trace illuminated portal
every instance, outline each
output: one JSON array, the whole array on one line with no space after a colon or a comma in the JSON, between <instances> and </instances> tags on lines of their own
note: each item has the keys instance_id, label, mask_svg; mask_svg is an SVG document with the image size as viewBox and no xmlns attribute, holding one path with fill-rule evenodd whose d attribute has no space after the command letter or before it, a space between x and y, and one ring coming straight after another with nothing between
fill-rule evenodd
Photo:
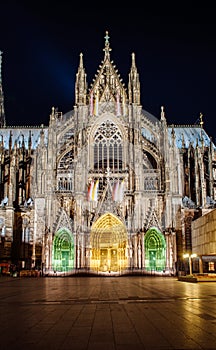
<instances>
[{"instance_id":1,"label":"illuminated portal","mask_svg":"<svg viewBox=\"0 0 216 350\"><path fill-rule=\"evenodd\" d=\"M127 234L126 229L123 223L115 215L108 213L103 215L93 224L91 234L91 243L92 251L91 255L90 268L95 271L103 273L107 272L114 273L119 273L123 271L128 265L127 248Z\"/></svg>"},{"instance_id":2,"label":"illuminated portal","mask_svg":"<svg viewBox=\"0 0 216 350\"><path fill-rule=\"evenodd\" d=\"M71 233L68 229L64 228L61 228L55 235L53 245L52 258L52 262L53 270L62 272L66 272L72 270L74 267L74 241L73 237Z\"/></svg>"},{"instance_id":3,"label":"illuminated portal","mask_svg":"<svg viewBox=\"0 0 216 350\"><path fill-rule=\"evenodd\" d=\"M150 228L145 235L145 267L147 271L162 271L165 269L166 265L166 244L164 236L161 233L157 228Z\"/></svg>"}]
</instances>

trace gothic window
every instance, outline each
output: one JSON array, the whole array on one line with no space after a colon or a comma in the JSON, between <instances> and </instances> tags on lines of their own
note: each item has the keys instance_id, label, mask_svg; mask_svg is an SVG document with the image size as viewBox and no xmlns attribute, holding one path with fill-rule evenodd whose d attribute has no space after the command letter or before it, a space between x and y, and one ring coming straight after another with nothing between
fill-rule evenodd
<instances>
[{"instance_id":1,"label":"gothic window","mask_svg":"<svg viewBox=\"0 0 216 350\"><path fill-rule=\"evenodd\" d=\"M58 155L59 155L68 148L71 147L73 147L74 143L74 129L72 128L68 130L67 131L63 137L62 137L58 140L57 151Z\"/></svg>"},{"instance_id":2,"label":"gothic window","mask_svg":"<svg viewBox=\"0 0 216 350\"><path fill-rule=\"evenodd\" d=\"M24 217L23 216L22 225L22 241L26 243L29 243L30 239L30 229L28 225L29 225L29 221L28 218Z\"/></svg>"},{"instance_id":3,"label":"gothic window","mask_svg":"<svg viewBox=\"0 0 216 350\"><path fill-rule=\"evenodd\" d=\"M209 164L209 157L207 149L204 153L203 161L204 165L204 175L206 182L206 194L207 196L211 196L211 187L209 169L210 169Z\"/></svg>"},{"instance_id":4,"label":"gothic window","mask_svg":"<svg viewBox=\"0 0 216 350\"><path fill-rule=\"evenodd\" d=\"M2 227L1 236L4 237L5 237L6 231L6 226L4 226Z\"/></svg>"},{"instance_id":5,"label":"gothic window","mask_svg":"<svg viewBox=\"0 0 216 350\"><path fill-rule=\"evenodd\" d=\"M158 178L154 177L148 177L150 176L144 178L144 190L149 191L153 191L158 190Z\"/></svg>"},{"instance_id":6,"label":"gothic window","mask_svg":"<svg viewBox=\"0 0 216 350\"><path fill-rule=\"evenodd\" d=\"M3 238L5 236L6 230L5 223L5 219L4 218L0 218L0 234Z\"/></svg>"},{"instance_id":7,"label":"gothic window","mask_svg":"<svg viewBox=\"0 0 216 350\"><path fill-rule=\"evenodd\" d=\"M60 191L72 191L72 183L73 165L73 161L74 157L73 155L73 151L69 151L61 158L58 165L57 184L57 190Z\"/></svg>"},{"instance_id":8,"label":"gothic window","mask_svg":"<svg viewBox=\"0 0 216 350\"><path fill-rule=\"evenodd\" d=\"M122 161L123 157L122 144L122 136L118 128L114 123L109 120L107 120L100 125L96 132L94 142L94 169L97 170L110 168L112 171L116 172L122 169Z\"/></svg>"},{"instance_id":9,"label":"gothic window","mask_svg":"<svg viewBox=\"0 0 216 350\"><path fill-rule=\"evenodd\" d=\"M157 163L155 159L148 151L144 150L143 151L143 164L144 184L144 190L147 191L158 191L160 187L159 178L159 171L157 167Z\"/></svg>"},{"instance_id":10,"label":"gothic window","mask_svg":"<svg viewBox=\"0 0 216 350\"><path fill-rule=\"evenodd\" d=\"M73 190L72 189L72 179L70 175L67 177L58 177L58 190L69 191Z\"/></svg>"},{"instance_id":11,"label":"gothic window","mask_svg":"<svg viewBox=\"0 0 216 350\"><path fill-rule=\"evenodd\" d=\"M190 189L189 187L190 192L190 196L189 196L194 203L196 203L196 193L195 188L196 190L196 186L195 181L196 183L195 170L196 166L195 161L195 153L193 149L191 149L190 154L189 164L190 170L189 179Z\"/></svg>"},{"instance_id":12,"label":"gothic window","mask_svg":"<svg viewBox=\"0 0 216 350\"><path fill-rule=\"evenodd\" d=\"M157 163L153 156L148 152L147 151L143 151L143 163L144 169L157 169Z\"/></svg>"},{"instance_id":13,"label":"gothic window","mask_svg":"<svg viewBox=\"0 0 216 350\"><path fill-rule=\"evenodd\" d=\"M24 241L27 243L29 243L30 239L30 231L29 227L27 227L23 230L25 230L24 235Z\"/></svg>"},{"instance_id":14,"label":"gothic window","mask_svg":"<svg viewBox=\"0 0 216 350\"><path fill-rule=\"evenodd\" d=\"M58 168L63 169L71 169L73 166L73 153L74 152L70 151L66 153L61 159L59 163Z\"/></svg>"}]
</instances>

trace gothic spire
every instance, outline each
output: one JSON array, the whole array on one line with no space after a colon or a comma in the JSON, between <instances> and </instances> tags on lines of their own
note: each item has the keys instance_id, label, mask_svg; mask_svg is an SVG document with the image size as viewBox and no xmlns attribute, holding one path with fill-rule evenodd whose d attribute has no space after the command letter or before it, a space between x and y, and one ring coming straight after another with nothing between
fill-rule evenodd
<instances>
[{"instance_id":1,"label":"gothic spire","mask_svg":"<svg viewBox=\"0 0 216 350\"><path fill-rule=\"evenodd\" d=\"M86 98L87 88L86 75L85 70L83 64L83 55L84 54L80 53L80 60L77 74L76 75L75 94L75 103L78 105L86 104Z\"/></svg>"},{"instance_id":2,"label":"gothic spire","mask_svg":"<svg viewBox=\"0 0 216 350\"><path fill-rule=\"evenodd\" d=\"M0 51L0 128L5 127L6 125L5 115L4 106L4 97L2 85L2 77L1 73L2 63L2 53L4 52Z\"/></svg>"},{"instance_id":3,"label":"gothic spire","mask_svg":"<svg viewBox=\"0 0 216 350\"><path fill-rule=\"evenodd\" d=\"M112 102L116 103L116 112L118 116L125 113L123 106L126 103L127 97L126 91L124 85L116 67L110 59L110 53L111 49L110 47L108 31L106 31L105 40L105 46L103 50L105 52L104 59L98 69L90 89L89 98L90 111L90 115L98 115L99 109L99 104L105 102Z\"/></svg>"},{"instance_id":4,"label":"gothic spire","mask_svg":"<svg viewBox=\"0 0 216 350\"><path fill-rule=\"evenodd\" d=\"M128 91L129 97L129 103L134 103L140 105L140 87L139 74L138 74L135 62L135 53L132 53L132 62L131 69L129 75Z\"/></svg>"}]
</instances>

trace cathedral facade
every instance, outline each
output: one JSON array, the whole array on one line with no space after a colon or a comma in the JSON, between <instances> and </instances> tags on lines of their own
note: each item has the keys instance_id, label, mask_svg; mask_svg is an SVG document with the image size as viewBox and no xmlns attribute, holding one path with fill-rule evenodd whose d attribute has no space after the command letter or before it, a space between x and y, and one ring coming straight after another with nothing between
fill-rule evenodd
<instances>
[{"instance_id":1,"label":"cathedral facade","mask_svg":"<svg viewBox=\"0 0 216 350\"><path fill-rule=\"evenodd\" d=\"M81 273L108 275L137 274L163 274L174 275L184 268L183 253L192 253L191 222L199 216L215 207L216 193L216 157L215 146L203 127L202 115L200 115L200 123L195 125L167 125L164 107L161 107L159 119L143 109L140 100L140 80L133 52L127 89L111 59L111 50L108 33L106 33L103 59L92 84L88 88L82 53L80 57L75 84L75 102L73 110L63 114L53 107L50 116L48 126L11 127L6 125L2 81L0 81L0 101L1 105L0 134L0 233L1 237L0 250L0 264L14 264L18 270L42 269L43 275L69 275ZM194 269L199 271L199 261L195 261Z\"/></svg>"}]
</instances>

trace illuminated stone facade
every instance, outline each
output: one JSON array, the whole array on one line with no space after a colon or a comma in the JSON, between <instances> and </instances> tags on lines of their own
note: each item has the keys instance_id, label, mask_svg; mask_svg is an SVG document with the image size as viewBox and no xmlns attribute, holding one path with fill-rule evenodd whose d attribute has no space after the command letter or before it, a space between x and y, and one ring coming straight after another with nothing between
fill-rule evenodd
<instances>
[{"instance_id":1,"label":"illuminated stone facade","mask_svg":"<svg viewBox=\"0 0 216 350\"><path fill-rule=\"evenodd\" d=\"M127 89L123 84L119 74L110 58L111 48L107 32L105 38L104 57L91 86L88 90L82 53L76 76L74 109L65 114L60 113L56 108L52 108L48 126L8 127L5 122L4 109L1 110L0 149L1 170L0 181L0 224L1 236L0 261L12 263L20 269L42 268L44 274L58 274L89 273L107 275L133 273L174 274L183 267L182 252L191 252L191 221L202 214L202 208L213 208L215 204L216 167L215 146L203 128L202 115L198 126L168 125L163 106L158 119L142 108L140 101L140 82L133 52ZM1 94L3 107L3 94L1 81Z\"/></svg>"},{"instance_id":2,"label":"illuminated stone facade","mask_svg":"<svg viewBox=\"0 0 216 350\"><path fill-rule=\"evenodd\" d=\"M210 211L206 211L205 215L202 216L192 222L192 240L193 254L197 254L197 260L199 260L199 272L201 273L216 272L216 209Z\"/></svg>"}]
</instances>

